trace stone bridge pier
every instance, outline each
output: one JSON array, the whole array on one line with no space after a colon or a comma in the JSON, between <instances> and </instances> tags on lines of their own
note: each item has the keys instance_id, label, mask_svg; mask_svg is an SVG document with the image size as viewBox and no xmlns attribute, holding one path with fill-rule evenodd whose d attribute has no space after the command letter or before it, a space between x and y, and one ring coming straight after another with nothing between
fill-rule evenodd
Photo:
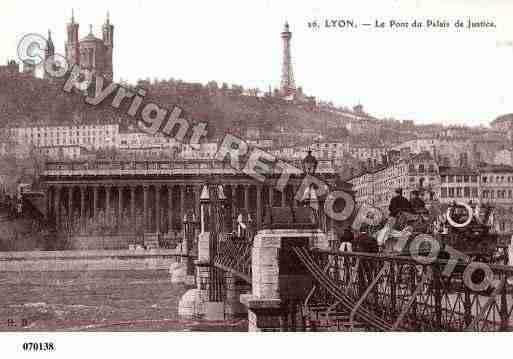
<instances>
[{"instance_id":1,"label":"stone bridge pier","mask_svg":"<svg viewBox=\"0 0 513 359\"><path fill-rule=\"evenodd\" d=\"M301 326L296 322L302 320L301 308L313 286L313 277L300 261L292 247L305 247L309 249L328 249L328 236L319 229L271 229L260 230L253 240L252 259L252 293L241 295L241 302L248 308L248 321L249 331L282 331L293 330Z\"/></svg>"},{"instance_id":2,"label":"stone bridge pier","mask_svg":"<svg viewBox=\"0 0 513 359\"><path fill-rule=\"evenodd\" d=\"M198 248L196 239L198 235L196 216L191 213L187 214L184 214L183 221L183 238L177 249L181 255L178 258L177 262L170 268L171 280L172 283L182 283L188 286L194 286L196 282L195 273L195 268L193 260L197 255Z\"/></svg>"}]
</instances>

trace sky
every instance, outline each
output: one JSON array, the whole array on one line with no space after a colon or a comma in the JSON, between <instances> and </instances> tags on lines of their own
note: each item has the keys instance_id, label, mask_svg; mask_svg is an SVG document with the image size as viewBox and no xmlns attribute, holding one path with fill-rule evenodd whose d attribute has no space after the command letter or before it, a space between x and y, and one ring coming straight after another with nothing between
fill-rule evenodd
<instances>
[{"instance_id":1,"label":"sky","mask_svg":"<svg viewBox=\"0 0 513 359\"><path fill-rule=\"evenodd\" d=\"M280 35L285 21L289 21L292 34L291 50L296 85L302 86L305 93L338 105L351 107L361 102L367 112L379 118L388 117L425 123L485 125L499 115L513 112L513 0L355 0L333 1L209 0L166 1L58 0L49 2L2 0L0 7L0 64L16 57L17 42L27 33L45 34L51 29L56 51L63 54L66 31L73 7L76 21L80 23L80 38L87 36L91 23L97 37L101 37L101 27L109 10L114 30L114 79L135 82L138 78L181 79L185 81L206 83L211 80L242 85L247 88L257 87L263 90L280 86L282 47ZM381 29L360 25L377 21L447 20L451 23L461 18L466 24L467 18L494 21L497 27L490 29ZM308 22L341 19L353 20L360 26L355 29L325 28L311 29Z\"/></svg>"}]
</instances>

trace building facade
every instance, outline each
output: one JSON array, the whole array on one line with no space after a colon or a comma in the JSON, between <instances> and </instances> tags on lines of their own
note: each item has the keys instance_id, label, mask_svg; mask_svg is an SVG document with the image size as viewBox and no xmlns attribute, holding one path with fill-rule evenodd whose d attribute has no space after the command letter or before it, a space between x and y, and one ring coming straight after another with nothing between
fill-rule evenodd
<instances>
[{"instance_id":1,"label":"building facade","mask_svg":"<svg viewBox=\"0 0 513 359\"><path fill-rule=\"evenodd\" d=\"M399 188L403 188L403 193L406 198L410 198L413 190L424 189L424 200L430 201L436 199L439 194L440 183L438 166L433 157L427 151L423 153L393 160L392 162L371 168L355 176L349 181L353 186L356 193L356 199L358 204L367 204L378 208L388 215L388 208L390 201L395 194L395 190Z\"/></svg>"},{"instance_id":2,"label":"building facade","mask_svg":"<svg viewBox=\"0 0 513 359\"><path fill-rule=\"evenodd\" d=\"M507 114L498 117L492 121L490 125L494 129L505 133L512 130L513 128L513 114Z\"/></svg>"},{"instance_id":3,"label":"building facade","mask_svg":"<svg viewBox=\"0 0 513 359\"><path fill-rule=\"evenodd\" d=\"M477 167L451 167L439 166L430 154L426 152L409 158L395 161L389 165L376 167L352 177L349 181L353 186L358 204L367 204L378 208L388 214L388 206L396 188L403 188L405 197L410 199L412 190L425 189L423 199L427 202L433 200L443 204L450 204L456 202L461 202L469 204L484 204L491 205L494 209L494 229L499 233L513 233L513 166L489 164Z\"/></svg>"},{"instance_id":4,"label":"building facade","mask_svg":"<svg viewBox=\"0 0 513 359\"><path fill-rule=\"evenodd\" d=\"M451 203L455 201L462 201L466 203L476 203L480 201L479 171L476 169L461 167L440 167L440 194L439 198L441 203Z\"/></svg>"},{"instance_id":5,"label":"building facade","mask_svg":"<svg viewBox=\"0 0 513 359\"><path fill-rule=\"evenodd\" d=\"M67 153L72 153L74 157L78 148L82 148L90 150L96 150L116 147L118 143L119 131L119 124L94 124L92 125L74 125L70 126L60 125L38 126L31 126L6 128L6 138L15 145L12 149L7 146L2 147L6 153L11 149L21 155L26 155L33 149L40 149L45 153L51 154L62 153L62 149Z\"/></svg>"},{"instance_id":6,"label":"building facade","mask_svg":"<svg viewBox=\"0 0 513 359\"><path fill-rule=\"evenodd\" d=\"M61 159L78 159L84 155L86 151L84 147L77 145L64 145L60 146L42 146L37 148L38 153L44 157L48 158Z\"/></svg>"},{"instance_id":7,"label":"building facade","mask_svg":"<svg viewBox=\"0 0 513 359\"><path fill-rule=\"evenodd\" d=\"M513 167L504 165L489 165L481 167L479 179L480 183L480 188L481 202L488 203L495 207L495 214L494 223L496 230L500 233L509 233L513 232Z\"/></svg>"}]
</instances>

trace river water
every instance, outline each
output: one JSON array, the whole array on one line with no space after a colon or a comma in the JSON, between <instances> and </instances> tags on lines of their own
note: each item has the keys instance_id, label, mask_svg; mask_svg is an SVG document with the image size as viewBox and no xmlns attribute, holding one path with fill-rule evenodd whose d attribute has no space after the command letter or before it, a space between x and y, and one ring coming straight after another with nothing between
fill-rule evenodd
<instances>
[{"instance_id":1,"label":"river water","mask_svg":"<svg viewBox=\"0 0 513 359\"><path fill-rule=\"evenodd\" d=\"M247 331L247 324L245 320L210 322L199 320L181 320L178 316L178 303L186 288L181 285L171 284L169 272L163 270L126 270L128 271L42 272L0 272L0 331Z\"/></svg>"}]
</instances>

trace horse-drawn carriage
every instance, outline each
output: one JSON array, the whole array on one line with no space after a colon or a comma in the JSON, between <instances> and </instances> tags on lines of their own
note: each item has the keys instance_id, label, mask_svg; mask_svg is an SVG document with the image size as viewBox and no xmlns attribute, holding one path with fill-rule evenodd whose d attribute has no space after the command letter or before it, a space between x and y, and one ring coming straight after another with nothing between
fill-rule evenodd
<instances>
[{"instance_id":1,"label":"horse-drawn carriage","mask_svg":"<svg viewBox=\"0 0 513 359\"><path fill-rule=\"evenodd\" d=\"M454 203L449 205L434 204L427 210L416 213L401 212L395 218L391 217L386 219L376 226L364 228L365 232L375 238L384 252L406 255L414 255L431 252L431 245L424 240L424 246L414 247L419 253L412 253L412 241L420 235L428 236L439 243L438 258L449 258L451 252L455 251L466 256L469 260L490 263L507 264L507 249L510 241L495 233L493 223L493 207L489 206L480 207L461 203ZM367 235L358 232L357 237Z\"/></svg>"},{"instance_id":2,"label":"horse-drawn carriage","mask_svg":"<svg viewBox=\"0 0 513 359\"><path fill-rule=\"evenodd\" d=\"M449 246L468 256L471 260L489 263L507 264L507 249L509 245L509 240L505 241L495 230L494 225L494 209L491 205L486 205L482 207L463 204L454 204L448 208L445 218L446 222L440 235L440 239L443 246Z\"/></svg>"}]
</instances>

